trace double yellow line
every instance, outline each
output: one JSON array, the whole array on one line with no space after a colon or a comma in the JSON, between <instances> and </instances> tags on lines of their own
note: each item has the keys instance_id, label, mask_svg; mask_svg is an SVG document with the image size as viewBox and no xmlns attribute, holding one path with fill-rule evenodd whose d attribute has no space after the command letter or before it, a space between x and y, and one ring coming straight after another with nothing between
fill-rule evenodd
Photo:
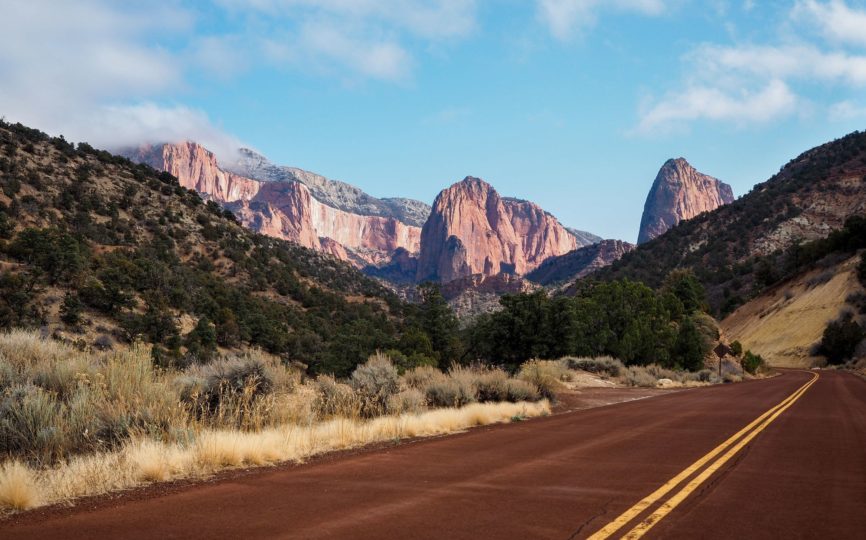
<instances>
[{"instance_id":1,"label":"double yellow line","mask_svg":"<svg viewBox=\"0 0 866 540\"><path fill-rule=\"evenodd\" d=\"M742 429L688 467L591 536L590 540L600 540L607 539L699 470L704 469L677 492L660 505L655 511L622 536L622 538L633 539L640 538L691 494L695 490L803 395L818 379L819 375L813 372L811 379L781 402L764 413ZM721 457L710 463L720 453Z\"/></svg>"}]
</instances>

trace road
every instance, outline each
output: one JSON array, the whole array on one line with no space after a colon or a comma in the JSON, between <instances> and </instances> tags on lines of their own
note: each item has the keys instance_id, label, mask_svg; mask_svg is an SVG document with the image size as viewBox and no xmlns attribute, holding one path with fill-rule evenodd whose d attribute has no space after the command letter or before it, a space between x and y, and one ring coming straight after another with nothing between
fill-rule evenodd
<instances>
[{"instance_id":1,"label":"road","mask_svg":"<svg viewBox=\"0 0 866 540\"><path fill-rule=\"evenodd\" d=\"M0 524L0 537L77 539L84 538L545 538L562 539L590 537L707 538L863 538L866 532L866 381L847 373L790 371L770 379L696 389L513 424L480 428L454 436L416 441L297 466L283 467L191 487L158 497L107 502L92 509L43 515Z\"/></svg>"}]
</instances>

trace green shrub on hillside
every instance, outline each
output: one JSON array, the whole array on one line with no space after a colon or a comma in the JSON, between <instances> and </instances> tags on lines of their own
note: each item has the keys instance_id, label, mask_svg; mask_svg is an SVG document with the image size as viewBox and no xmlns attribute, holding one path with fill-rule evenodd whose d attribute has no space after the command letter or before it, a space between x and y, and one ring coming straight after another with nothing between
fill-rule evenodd
<instances>
[{"instance_id":1,"label":"green shrub on hillside","mask_svg":"<svg viewBox=\"0 0 866 540\"><path fill-rule=\"evenodd\" d=\"M750 351L746 351L741 361L741 364L744 370L749 373L755 375L765 364L765 360L759 355L755 354Z\"/></svg>"},{"instance_id":2,"label":"green shrub on hillside","mask_svg":"<svg viewBox=\"0 0 866 540\"><path fill-rule=\"evenodd\" d=\"M850 313L846 313L843 317L829 323L824 332L819 347L819 353L827 357L828 363L837 364L851 358L858 345L866 336L863 328L855 321Z\"/></svg>"}]
</instances>

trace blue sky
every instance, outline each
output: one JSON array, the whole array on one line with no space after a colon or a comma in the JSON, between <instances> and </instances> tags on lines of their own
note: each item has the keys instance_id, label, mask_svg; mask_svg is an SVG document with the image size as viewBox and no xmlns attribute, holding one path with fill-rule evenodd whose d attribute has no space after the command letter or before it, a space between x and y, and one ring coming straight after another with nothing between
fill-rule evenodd
<instances>
[{"instance_id":1,"label":"blue sky","mask_svg":"<svg viewBox=\"0 0 866 540\"><path fill-rule=\"evenodd\" d=\"M626 0L221 0L212 3L163 0L141 2L9 0L0 27L0 116L104 147L187 138L202 141L223 156L240 144L257 149L277 163L297 166L354 184L377 196L407 196L431 202L439 190L469 174L487 179L504 195L534 200L566 224L602 235L634 241L646 192L666 158L684 156L698 169L730 183L740 196L803 150L866 126L866 4L849 0L752 1Z\"/></svg>"}]
</instances>

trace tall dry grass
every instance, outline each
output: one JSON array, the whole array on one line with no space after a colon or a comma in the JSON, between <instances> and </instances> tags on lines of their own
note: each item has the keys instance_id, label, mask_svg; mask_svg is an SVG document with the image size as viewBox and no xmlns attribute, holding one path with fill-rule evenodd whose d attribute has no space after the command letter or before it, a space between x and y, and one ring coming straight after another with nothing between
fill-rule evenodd
<instances>
[{"instance_id":1,"label":"tall dry grass","mask_svg":"<svg viewBox=\"0 0 866 540\"><path fill-rule=\"evenodd\" d=\"M375 355L345 382L326 375L310 380L275 357L259 352L218 359L207 365L196 365L181 371L154 368L148 347L138 345L109 353L89 354L27 332L16 331L0 334L0 455L5 460L0 471L0 508L21 509L122 489L143 483L205 476L227 467L254 466L301 460L319 453L381 441L447 433L477 425L506 421L514 417L548 414L549 406L533 383L511 378L500 369L454 366L446 373L425 366L411 370L401 377L385 355Z\"/></svg>"},{"instance_id":2,"label":"tall dry grass","mask_svg":"<svg viewBox=\"0 0 866 540\"><path fill-rule=\"evenodd\" d=\"M476 403L460 408L438 409L425 412L386 416L366 420L340 418L305 426L290 424L252 432L233 429L203 429L190 444L135 438L116 450L75 457L50 468L38 468L18 462L8 462L0 471L0 504L9 509L26 509L41 505L58 503L156 482L188 478L202 478L228 468L271 465L283 462L301 462L317 454L356 447L372 443L452 433L476 426L507 422L517 418L529 418L550 414L550 407L547 401L531 403Z\"/></svg>"}]
</instances>

